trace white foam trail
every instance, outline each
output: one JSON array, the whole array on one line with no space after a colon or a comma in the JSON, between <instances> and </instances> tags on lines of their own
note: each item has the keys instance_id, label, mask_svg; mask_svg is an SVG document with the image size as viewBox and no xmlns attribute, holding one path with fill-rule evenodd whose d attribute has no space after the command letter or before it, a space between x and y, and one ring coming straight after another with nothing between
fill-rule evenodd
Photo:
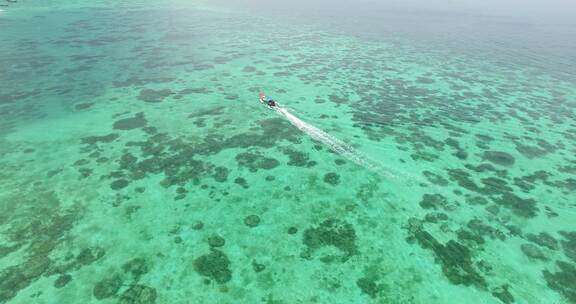
<instances>
[{"instance_id":1,"label":"white foam trail","mask_svg":"<svg viewBox=\"0 0 576 304\"><path fill-rule=\"evenodd\" d=\"M283 116L293 125L310 136L311 138L324 144L333 151L345 157L349 160L378 174L388 179L399 180L402 174L395 173L391 170L384 167L378 163L370 159L346 143L328 134L324 131L314 126L303 121L292 114L286 109L278 106L273 108ZM402 182L408 185L413 185L413 178L401 178Z\"/></svg>"},{"instance_id":2,"label":"white foam trail","mask_svg":"<svg viewBox=\"0 0 576 304\"><path fill-rule=\"evenodd\" d=\"M311 125L301 120L292 114L285 108L277 107L275 109L292 123L296 127L307 134L314 139L323 143L335 152L336 152L361 166L370 166L367 160L352 147L342 141Z\"/></svg>"}]
</instances>

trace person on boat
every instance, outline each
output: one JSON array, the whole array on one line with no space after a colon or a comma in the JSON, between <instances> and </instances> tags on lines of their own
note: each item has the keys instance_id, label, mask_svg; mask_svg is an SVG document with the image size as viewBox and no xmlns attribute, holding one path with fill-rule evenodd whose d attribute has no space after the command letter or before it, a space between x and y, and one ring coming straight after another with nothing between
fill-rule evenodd
<instances>
[{"instance_id":1,"label":"person on boat","mask_svg":"<svg viewBox=\"0 0 576 304\"><path fill-rule=\"evenodd\" d=\"M277 104L273 99L272 97L268 96L267 96L262 92L259 93L259 98L260 102L264 103L265 104L270 107L274 107L278 105Z\"/></svg>"},{"instance_id":2,"label":"person on boat","mask_svg":"<svg viewBox=\"0 0 576 304\"><path fill-rule=\"evenodd\" d=\"M276 106L276 102L270 97L267 97L266 104L271 107Z\"/></svg>"}]
</instances>

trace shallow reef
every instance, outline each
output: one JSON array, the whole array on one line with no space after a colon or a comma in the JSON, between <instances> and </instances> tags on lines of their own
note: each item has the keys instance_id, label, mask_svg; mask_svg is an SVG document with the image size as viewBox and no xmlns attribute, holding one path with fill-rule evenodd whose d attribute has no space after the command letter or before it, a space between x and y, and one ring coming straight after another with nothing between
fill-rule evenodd
<instances>
[{"instance_id":1,"label":"shallow reef","mask_svg":"<svg viewBox=\"0 0 576 304\"><path fill-rule=\"evenodd\" d=\"M576 232L571 231L573 232L560 231L560 233L564 238L566 240L561 241L561 244L564 252L566 256L567 257L573 261L576 262Z\"/></svg>"},{"instance_id":2,"label":"shallow reef","mask_svg":"<svg viewBox=\"0 0 576 304\"><path fill-rule=\"evenodd\" d=\"M474 285L480 288L485 288L487 284L484 278L477 269L472 260L470 249L455 241L451 240L444 244L439 243L430 233L423 230L419 230L414 233L414 237L423 248L430 250L434 253L438 263L442 266L442 270L447 279L454 284L470 285Z\"/></svg>"},{"instance_id":3,"label":"shallow reef","mask_svg":"<svg viewBox=\"0 0 576 304\"><path fill-rule=\"evenodd\" d=\"M140 113L135 114L135 116L130 118L125 118L117 121L113 123L113 128L119 130L130 130L145 127L147 123L147 121L145 117L143 112L138 112Z\"/></svg>"},{"instance_id":4,"label":"shallow reef","mask_svg":"<svg viewBox=\"0 0 576 304\"><path fill-rule=\"evenodd\" d=\"M20 1L1 12L0 24L8 29L0 47L0 64L6 72L0 74L0 182L0 303L104 303L139 304L194 302L203 303L447 303L455 301L510 304L529 302L576 303L576 233L572 229L576 177L575 85L569 66L560 63L573 57L569 51L554 60L541 60L539 39L501 41L498 53L490 46L484 53L481 34L445 40L429 33L408 39L363 39L382 29L366 27L363 35L349 35L347 27L362 25L339 18L339 35L300 23L278 24L236 12L196 3L138 3L78 2L36 6ZM274 95L285 109L308 124L309 128L259 104L257 97L260 90ZM346 151L367 157L368 166L333 147L332 136L346 143ZM554 44L554 52L564 50L571 41ZM324 130L330 137L314 136L314 127ZM534 37L550 27L533 27ZM567 72L551 74L556 64ZM523 42L537 44L537 48L524 48ZM496 21L487 30L499 29Z\"/></svg>"},{"instance_id":5,"label":"shallow reef","mask_svg":"<svg viewBox=\"0 0 576 304\"><path fill-rule=\"evenodd\" d=\"M194 269L201 275L213 280L219 284L223 284L229 282L232 278L232 272L230 268L231 264L228 258L222 251L215 249L211 249L210 253L203 255L199 257L194 260Z\"/></svg>"},{"instance_id":6,"label":"shallow reef","mask_svg":"<svg viewBox=\"0 0 576 304\"><path fill-rule=\"evenodd\" d=\"M156 289L148 286L136 284L137 285L132 285L121 294L119 300L118 304L152 304L156 303L157 294Z\"/></svg>"},{"instance_id":7,"label":"shallow reef","mask_svg":"<svg viewBox=\"0 0 576 304\"><path fill-rule=\"evenodd\" d=\"M364 277L357 280L356 283L362 292L372 298L376 298L381 291L382 289L377 283L375 280L365 277Z\"/></svg>"},{"instance_id":8,"label":"shallow reef","mask_svg":"<svg viewBox=\"0 0 576 304\"><path fill-rule=\"evenodd\" d=\"M260 217L256 215L249 215L244 218L244 224L249 227L254 228L252 227L257 227L260 223Z\"/></svg>"},{"instance_id":9,"label":"shallow reef","mask_svg":"<svg viewBox=\"0 0 576 304\"><path fill-rule=\"evenodd\" d=\"M485 151L483 155L483 158L495 164L503 166L510 166L514 164L515 162L515 158L510 154L505 152L499 151Z\"/></svg>"},{"instance_id":10,"label":"shallow reef","mask_svg":"<svg viewBox=\"0 0 576 304\"><path fill-rule=\"evenodd\" d=\"M142 101L149 103L159 103L163 101L167 97L173 94L173 92L169 89L156 90L150 89L145 89L140 91L140 93L137 98Z\"/></svg>"},{"instance_id":11,"label":"shallow reef","mask_svg":"<svg viewBox=\"0 0 576 304\"><path fill-rule=\"evenodd\" d=\"M18 198L19 204L17 208L3 208L4 212L0 219L12 224L3 228L3 236L10 246L2 248L0 258L22 248L26 248L26 254L18 264L4 268L0 272L0 302L8 301L17 295L19 291L27 287L43 276L49 276L63 274L79 269L96 261L105 255L105 251L98 248L85 248L76 255L71 256L67 261L56 260L49 256L57 251L60 244L64 243L69 231L73 229L75 223L81 216L80 210L73 208L61 208L61 201L53 191L44 191L40 189L31 189L25 196ZM59 285L66 285L66 278L60 280ZM14 202L10 198L5 203Z\"/></svg>"},{"instance_id":12,"label":"shallow reef","mask_svg":"<svg viewBox=\"0 0 576 304\"><path fill-rule=\"evenodd\" d=\"M557 291L567 298L570 302L576 302L576 266L562 261L557 261L556 264L559 270L556 272L552 272L548 270L543 270L543 275L549 287Z\"/></svg>"},{"instance_id":13,"label":"shallow reef","mask_svg":"<svg viewBox=\"0 0 576 304\"><path fill-rule=\"evenodd\" d=\"M354 255L359 254L356 244L356 233L352 225L344 221L337 219L327 219L318 226L309 228L304 231L303 238L303 242L307 249L306 255L312 255L316 251L324 247L333 247L339 250L341 254L336 260L345 261ZM331 258L324 256L325 260L327 261L331 260Z\"/></svg>"},{"instance_id":14,"label":"shallow reef","mask_svg":"<svg viewBox=\"0 0 576 304\"><path fill-rule=\"evenodd\" d=\"M325 183L332 185L338 185L340 182L340 177L337 173L333 172L330 172L325 174L323 179Z\"/></svg>"},{"instance_id":15,"label":"shallow reef","mask_svg":"<svg viewBox=\"0 0 576 304\"><path fill-rule=\"evenodd\" d=\"M255 172L259 169L270 170L280 165L279 161L275 159L252 153L241 153L236 156L236 159L239 165L248 168L250 171Z\"/></svg>"},{"instance_id":16,"label":"shallow reef","mask_svg":"<svg viewBox=\"0 0 576 304\"><path fill-rule=\"evenodd\" d=\"M120 289L123 283L121 277L118 275L113 275L102 280L96 283L93 289L93 294L96 299L101 300L106 299L112 297L116 295Z\"/></svg>"}]
</instances>

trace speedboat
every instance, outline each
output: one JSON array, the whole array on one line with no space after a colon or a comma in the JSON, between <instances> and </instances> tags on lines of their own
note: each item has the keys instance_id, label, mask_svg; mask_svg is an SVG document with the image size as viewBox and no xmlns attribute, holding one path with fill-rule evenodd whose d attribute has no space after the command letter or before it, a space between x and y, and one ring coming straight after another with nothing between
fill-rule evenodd
<instances>
[{"instance_id":1,"label":"speedboat","mask_svg":"<svg viewBox=\"0 0 576 304\"><path fill-rule=\"evenodd\" d=\"M266 96L263 92L260 92L259 95L259 101L267 106L271 109L272 109L279 106L277 102L270 97Z\"/></svg>"}]
</instances>

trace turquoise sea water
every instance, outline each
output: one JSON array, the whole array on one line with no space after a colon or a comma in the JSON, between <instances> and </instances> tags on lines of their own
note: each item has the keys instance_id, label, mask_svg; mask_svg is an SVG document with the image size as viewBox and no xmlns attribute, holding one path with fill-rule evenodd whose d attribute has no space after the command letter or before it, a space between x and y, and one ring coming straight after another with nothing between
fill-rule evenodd
<instances>
[{"instance_id":1,"label":"turquoise sea water","mask_svg":"<svg viewBox=\"0 0 576 304\"><path fill-rule=\"evenodd\" d=\"M60 1L22 1L0 7L0 278L0 303L576 303L576 38L574 26L560 22L521 21L503 16L472 16L424 10L409 11L365 4L357 6L335 5L322 10L302 4L282 9L261 3L216 3L169 0L156 2ZM260 89L280 102L282 109L270 110L256 100Z\"/></svg>"}]
</instances>

